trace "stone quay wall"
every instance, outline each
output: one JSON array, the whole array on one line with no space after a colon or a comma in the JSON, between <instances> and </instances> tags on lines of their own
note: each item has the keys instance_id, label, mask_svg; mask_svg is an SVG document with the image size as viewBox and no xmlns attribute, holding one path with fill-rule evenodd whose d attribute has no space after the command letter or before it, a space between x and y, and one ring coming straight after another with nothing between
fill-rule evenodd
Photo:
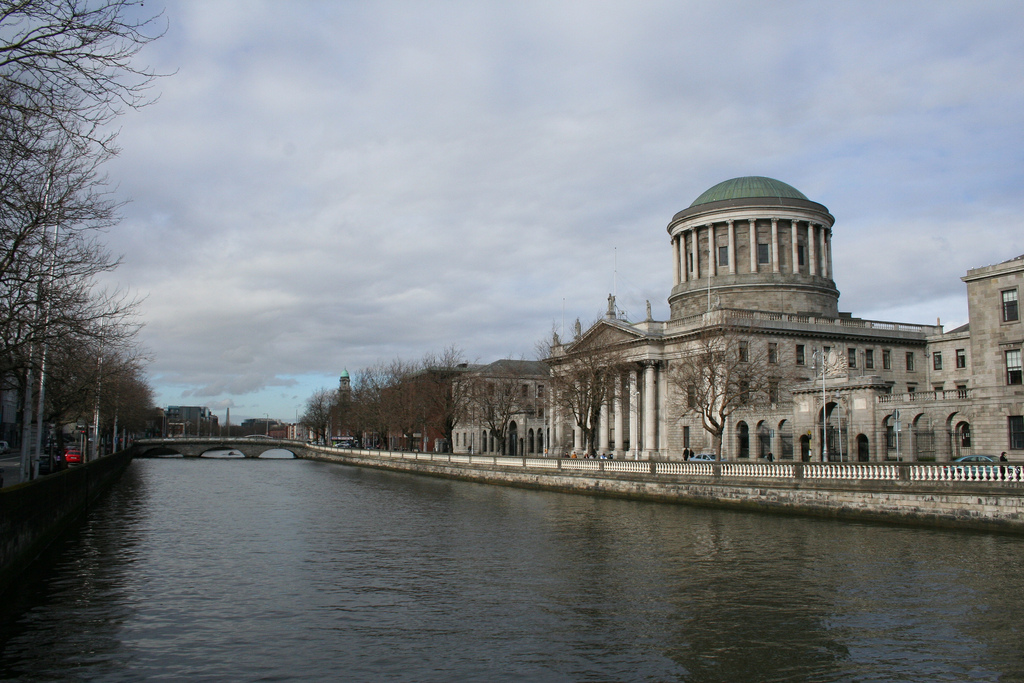
<instances>
[{"instance_id":1,"label":"stone quay wall","mask_svg":"<svg viewBox=\"0 0 1024 683\"><path fill-rule=\"evenodd\" d=\"M131 451L122 451L99 459L30 481L0 489L0 594L55 540L67 529L85 516L90 506L116 482L131 461Z\"/></svg>"},{"instance_id":2,"label":"stone quay wall","mask_svg":"<svg viewBox=\"0 0 1024 683\"><path fill-rule=\"evenodd\" d=\"M1024 466L1016 464L969 467L917 463L871 464L849 463L779 463L769 464L576 460L407 453L310 447L301 457L331 462L499 485L582 494L762 512L922 526L981 530L1024 534Z\"/></svg>"}]
</instances>

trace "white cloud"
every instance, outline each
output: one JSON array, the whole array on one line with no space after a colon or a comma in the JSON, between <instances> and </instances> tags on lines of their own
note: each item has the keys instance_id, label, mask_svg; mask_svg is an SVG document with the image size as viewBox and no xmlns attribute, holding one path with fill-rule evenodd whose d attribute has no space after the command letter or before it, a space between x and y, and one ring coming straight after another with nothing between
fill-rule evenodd
<instances>
[{"instance_id":1,"label":"white cloud","mask_svg":"<svg viewBox=\"0 0 1024 683\"><path fill-rule=\"evenodd\" d=\"M613 286L627 310L642 316L646 298L664 318L671 274L665 225L707 187L736 175L772 175L793 185L836 215L834 263L842 308L867 317L891 313L921 322L964 317L959 277L969 268L1024 253L1014 217L1021 200L1023 10L1013 3L648 3L602 2L447 3L193 2L168 3L169 34L143 53L157 69L178 73L159 82L160 102L121 120L123 155L109 167L120 194L133 199L109 241L126 259L114 278L147 294L145 343L154 351L153 379L165 403L189 399L245 414L290 417L310 391L382 358L415 358L454 342L478 359L524 354L559 321L599 315Z\"/></svg>"}]
</instances>

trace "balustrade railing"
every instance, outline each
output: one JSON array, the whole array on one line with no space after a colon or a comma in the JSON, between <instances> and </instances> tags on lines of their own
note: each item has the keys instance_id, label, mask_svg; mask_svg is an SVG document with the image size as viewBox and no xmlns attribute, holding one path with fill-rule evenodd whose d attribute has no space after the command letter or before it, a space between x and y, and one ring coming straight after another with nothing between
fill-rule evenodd
<instances>
[{"instance_id":1,"label":"balustrade railing","mask_svg":"<svg viewBox=\"0 0 1024 683\"><path fill-rule=\"evenodd\" d=\"M317 447L310 450L347 453L362 456L466 465L481 465L500 468L562 470L591 473L660 476L685 476L746 479L793 480L947 482L1006 484L1024 484L1024 464L1008 463L977 464L969 463L747 463L731 461L710 462L678 461L610 460L579 458L557 458L384 451Z\"/></svg>"}]
</instances>

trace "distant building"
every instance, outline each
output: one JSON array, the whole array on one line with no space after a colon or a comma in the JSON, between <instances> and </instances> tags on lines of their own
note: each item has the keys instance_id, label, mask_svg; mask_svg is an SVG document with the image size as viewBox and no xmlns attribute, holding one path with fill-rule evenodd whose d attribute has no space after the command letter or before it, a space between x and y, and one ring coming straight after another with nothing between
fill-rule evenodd
<instances>
[{"instance_id":1,"label":"distant building","mask_svg":"<svg viewBox=\"0 0 1024 683\"><path fill-rule=\"evenodd\" d=\"M453 380L458 383L475 385L464 416L459 422L453 434L453 453L488 453L523 456L544 453L547 445L547 389L550 372L545 362L521 360L502 359L486 365L468 365L465 372ZM496 422L503 422L506 426L504 444L495 428Z\"/></svg>"},{"instance_id":2,"label":"distant building","mask_svg":"<svg viewBox=\"0 0 1024 683\"><path fill-rule=\"evenodd\" d=\"M165 432L167 436L198 436L219 435L219 418L204 406L167 406L165 413Z\"/></svg>"}]
</instances>

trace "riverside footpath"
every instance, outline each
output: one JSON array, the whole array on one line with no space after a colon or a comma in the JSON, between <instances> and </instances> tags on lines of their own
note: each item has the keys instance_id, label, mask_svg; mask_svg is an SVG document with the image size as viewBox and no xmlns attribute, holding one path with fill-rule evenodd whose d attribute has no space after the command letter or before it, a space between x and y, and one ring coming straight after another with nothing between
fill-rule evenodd
<instances>
[{"instance_id":1,"label":"riverside footpath","mask_svg":"<svg viewBox=\"0 0 1024 683\"><path fill-rule=\"evenodd\" d=\"M638 500L911 525L982 530L1024 534L1024 465L1009 462L987 465L948 463L803 463L679 462L548 458L340 449L304 445L296 457L491 484Z\"/></svg>"}]
</instances>

